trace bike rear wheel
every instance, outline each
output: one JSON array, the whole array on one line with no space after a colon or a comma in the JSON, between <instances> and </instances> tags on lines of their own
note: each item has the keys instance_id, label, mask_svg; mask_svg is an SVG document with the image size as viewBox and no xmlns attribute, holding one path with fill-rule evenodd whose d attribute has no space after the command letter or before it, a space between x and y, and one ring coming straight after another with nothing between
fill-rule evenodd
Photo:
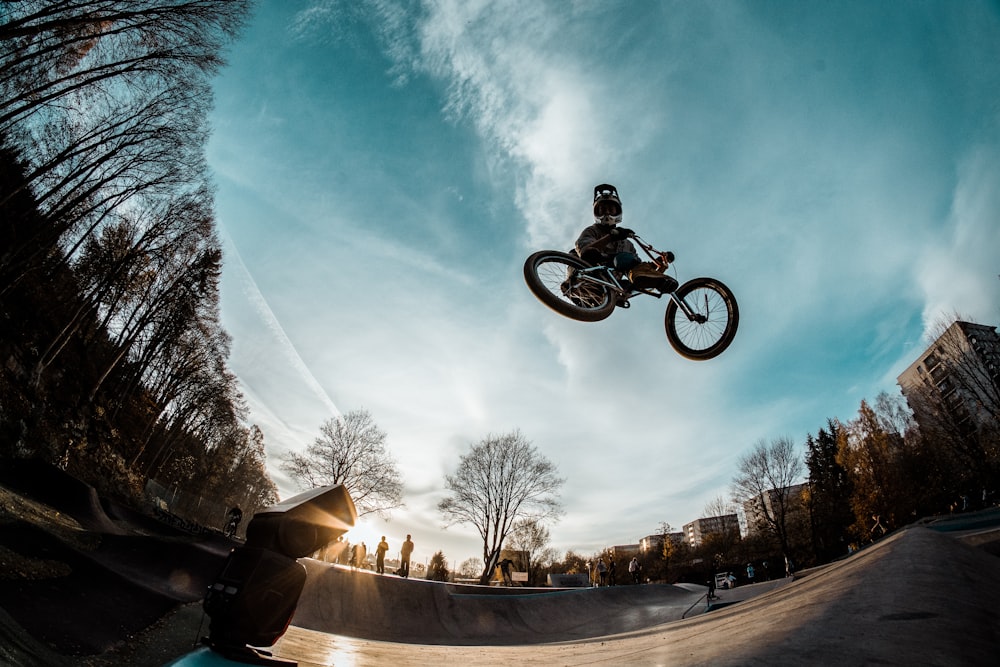
<instances>
[{"instance_id":1,"label":"bike rear wheel","mask_svg":"<svg viewBox=\"0 0 1000 667\"><path fill-rule=\"evenodd\" d=\"M577 320L590 322L603 320L609 316L615 308L616 298L611 288L603 285L578 279L574 270L590 268L590 265L579 258L567 253L549 250L537 252L528 257L524 265L524 277L530 291L543 303L561 315Z\"/></svg>"},{"instance_id":2,"label":"bike rear wheel","mask_svg":"<svg viewBox=\"0 0 1000 667\"><path fill-rule=\"evenodd\" d=\"M718 280L703 277L690 280L677 289L666 308L665 321L666 336L673 349L685 358L698 361L712 359L728 348L735 336L739 321L738 305L732 291ZM679 307L675 298L682 299L694 313L692 319Z\"/></svg>"}]
</instances>

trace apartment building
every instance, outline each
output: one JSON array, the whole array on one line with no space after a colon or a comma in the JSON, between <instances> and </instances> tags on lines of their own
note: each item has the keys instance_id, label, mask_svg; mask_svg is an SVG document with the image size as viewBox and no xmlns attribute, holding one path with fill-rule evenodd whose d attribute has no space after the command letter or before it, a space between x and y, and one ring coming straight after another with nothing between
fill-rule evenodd
<instances>
[{"instance_id":1,"label":"apartment building","mask_svg":"<svg viewBox=\"0 0 1000 667\"><path fill-rule=\"evenodd\" d=\"M743 507L747 524L747 534L756 534L768 530L767 516L774 517L779 516L781 512L782 502L786 512L793 511L797 508L802 495L806 488L806 484L800 484L778 489L772 489L760 495L750 498L743 502Z\"/></svg>"},{"instance_id":2,"label":"apartment building","mask_svg":"<svg viewBox=\"0 0 1000 667\"><path fill-rule=\"evenodd\" d=\"M736 535L740 535L739 522L737 514L729 514L720 516L700 518L682 526L684 538L692 548L698 547L707 536L713 534L724 534L730 531L735 531Z\"/></svg>"},{"instance_id":3,"label":"apartment building","mask_svg":"<svg viewBox=\"0 0 1000 667\"><path fill-rule=\"evenodd\" d=\"M917 421L921 425L935 416L929 412L945 408L959 425L971 432L987 424L996 429L997 408L1000 403L1000 336L994 327L956 320L905 370L896 379ZM937 399L928 403L928 396Z\"/></svg>"}]
</instances>

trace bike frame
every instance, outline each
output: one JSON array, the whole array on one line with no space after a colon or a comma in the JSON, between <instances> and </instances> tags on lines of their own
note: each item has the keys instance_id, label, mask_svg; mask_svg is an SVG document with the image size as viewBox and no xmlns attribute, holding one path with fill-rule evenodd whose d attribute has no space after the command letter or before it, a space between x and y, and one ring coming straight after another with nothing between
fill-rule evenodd
<instances>
[{"instance_id":1,"label":"bike frame","mask_svg":"<svg viewBox=\"0 0 1000 667\"><path fill-rule=\"evenodd\" d=\"M662 293L637 288L633 286L625 287L612 268L605 265L600 265L576 270L576 277L583 281L608 287L615 291L624 302L626 308L630 299L639 294L644 294L660 298ZM634 234L631 238L635 240L639 246L659 268L663 272L669 266L668 255L672 260L672 255L658 250ZM684 299L678 296L674 291L668 295L689 320L701 324L708 320L706 315L700 314L693 309ZM603 241L598 239L595 245Z\"/></svg>"}]
</instances>

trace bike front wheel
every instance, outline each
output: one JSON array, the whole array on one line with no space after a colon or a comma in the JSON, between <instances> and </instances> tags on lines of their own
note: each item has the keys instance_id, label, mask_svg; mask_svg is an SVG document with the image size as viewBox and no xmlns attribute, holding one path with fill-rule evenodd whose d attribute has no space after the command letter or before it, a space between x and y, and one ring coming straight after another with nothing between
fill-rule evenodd
<instances>
[{"instance_id":1,"label":"bike front wheel","mask_svg":"<svg viewBox=\"0 0 1000 667\"><path fill-rule=\"evenodd\" d=\"M698 361L712 359L728 348L735 336L739 321L738 305L732 291L720 281L710 278L696 278L685 283L676 290L666 308L665 325L668 341L677 353L686 358ZM680 299L686 304L690 314L677 305Z\"/></svg>"},{"instance_id":2,"label":"bike front wheel","mask_svg":"<svg viewBox=\"0 0 1000 667\"><path fill-rule=\"evenodd\" d=\"M615 308L616 298L611 288L602 284L581 279L578 270L591 268L589 264L579 258L567 253L549 250L537 252L528 257L524 265L524 277L530 291L543 303L561 315L577 320L590 322L603 320L609 316Z\"/></svg>"}]
</instances>

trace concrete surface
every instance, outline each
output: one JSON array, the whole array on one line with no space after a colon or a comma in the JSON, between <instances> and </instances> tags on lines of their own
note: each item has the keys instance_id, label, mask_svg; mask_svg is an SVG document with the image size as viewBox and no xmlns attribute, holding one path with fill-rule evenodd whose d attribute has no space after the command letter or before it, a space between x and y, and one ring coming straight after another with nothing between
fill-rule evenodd
<instances>
[{"instance_id":1,"label":"concrete surface","mask_svg":"<svg viewBox=\"0 0 1000 667\"><path fill-rule=\"evenodd\" d=\"M745 596L742 602L678 621L677 609L700 596L698 591L648 586L486 599L458 594L441 585L395 580L396 585L412 587L395 607L383 595L394 588L360 581L379 578L361 573L314 581L285 636L271 649L275 656L296 661L303 667L328 665L764 665L996 665L1000 660L1000 560L980 546L996 542L996 520L992 528L979 526L964 531L948 525L934 526L947 532L916 526L896 533L850 557L764 590L750 586L720 592L722 596ZM348 605L354 595L362 607Z\"/></svg>"},{"instance_id":2,"label":"concrete surface","mask_svg":"<svg viewBox=\"0 0 1000 667\"><path fill-rule=\"evenodd\" d=\"M705 586L648 585L566 589L487 588L476 586L403 579L306 561L309 575L292 623L301 628L362 638L422 644L493 645L533 644L592 638L642 629L706 612ZM722 592L721 598L748 597L755 588L757 595L780 585L783 580Z\"/></svg>"}]
</instances>

